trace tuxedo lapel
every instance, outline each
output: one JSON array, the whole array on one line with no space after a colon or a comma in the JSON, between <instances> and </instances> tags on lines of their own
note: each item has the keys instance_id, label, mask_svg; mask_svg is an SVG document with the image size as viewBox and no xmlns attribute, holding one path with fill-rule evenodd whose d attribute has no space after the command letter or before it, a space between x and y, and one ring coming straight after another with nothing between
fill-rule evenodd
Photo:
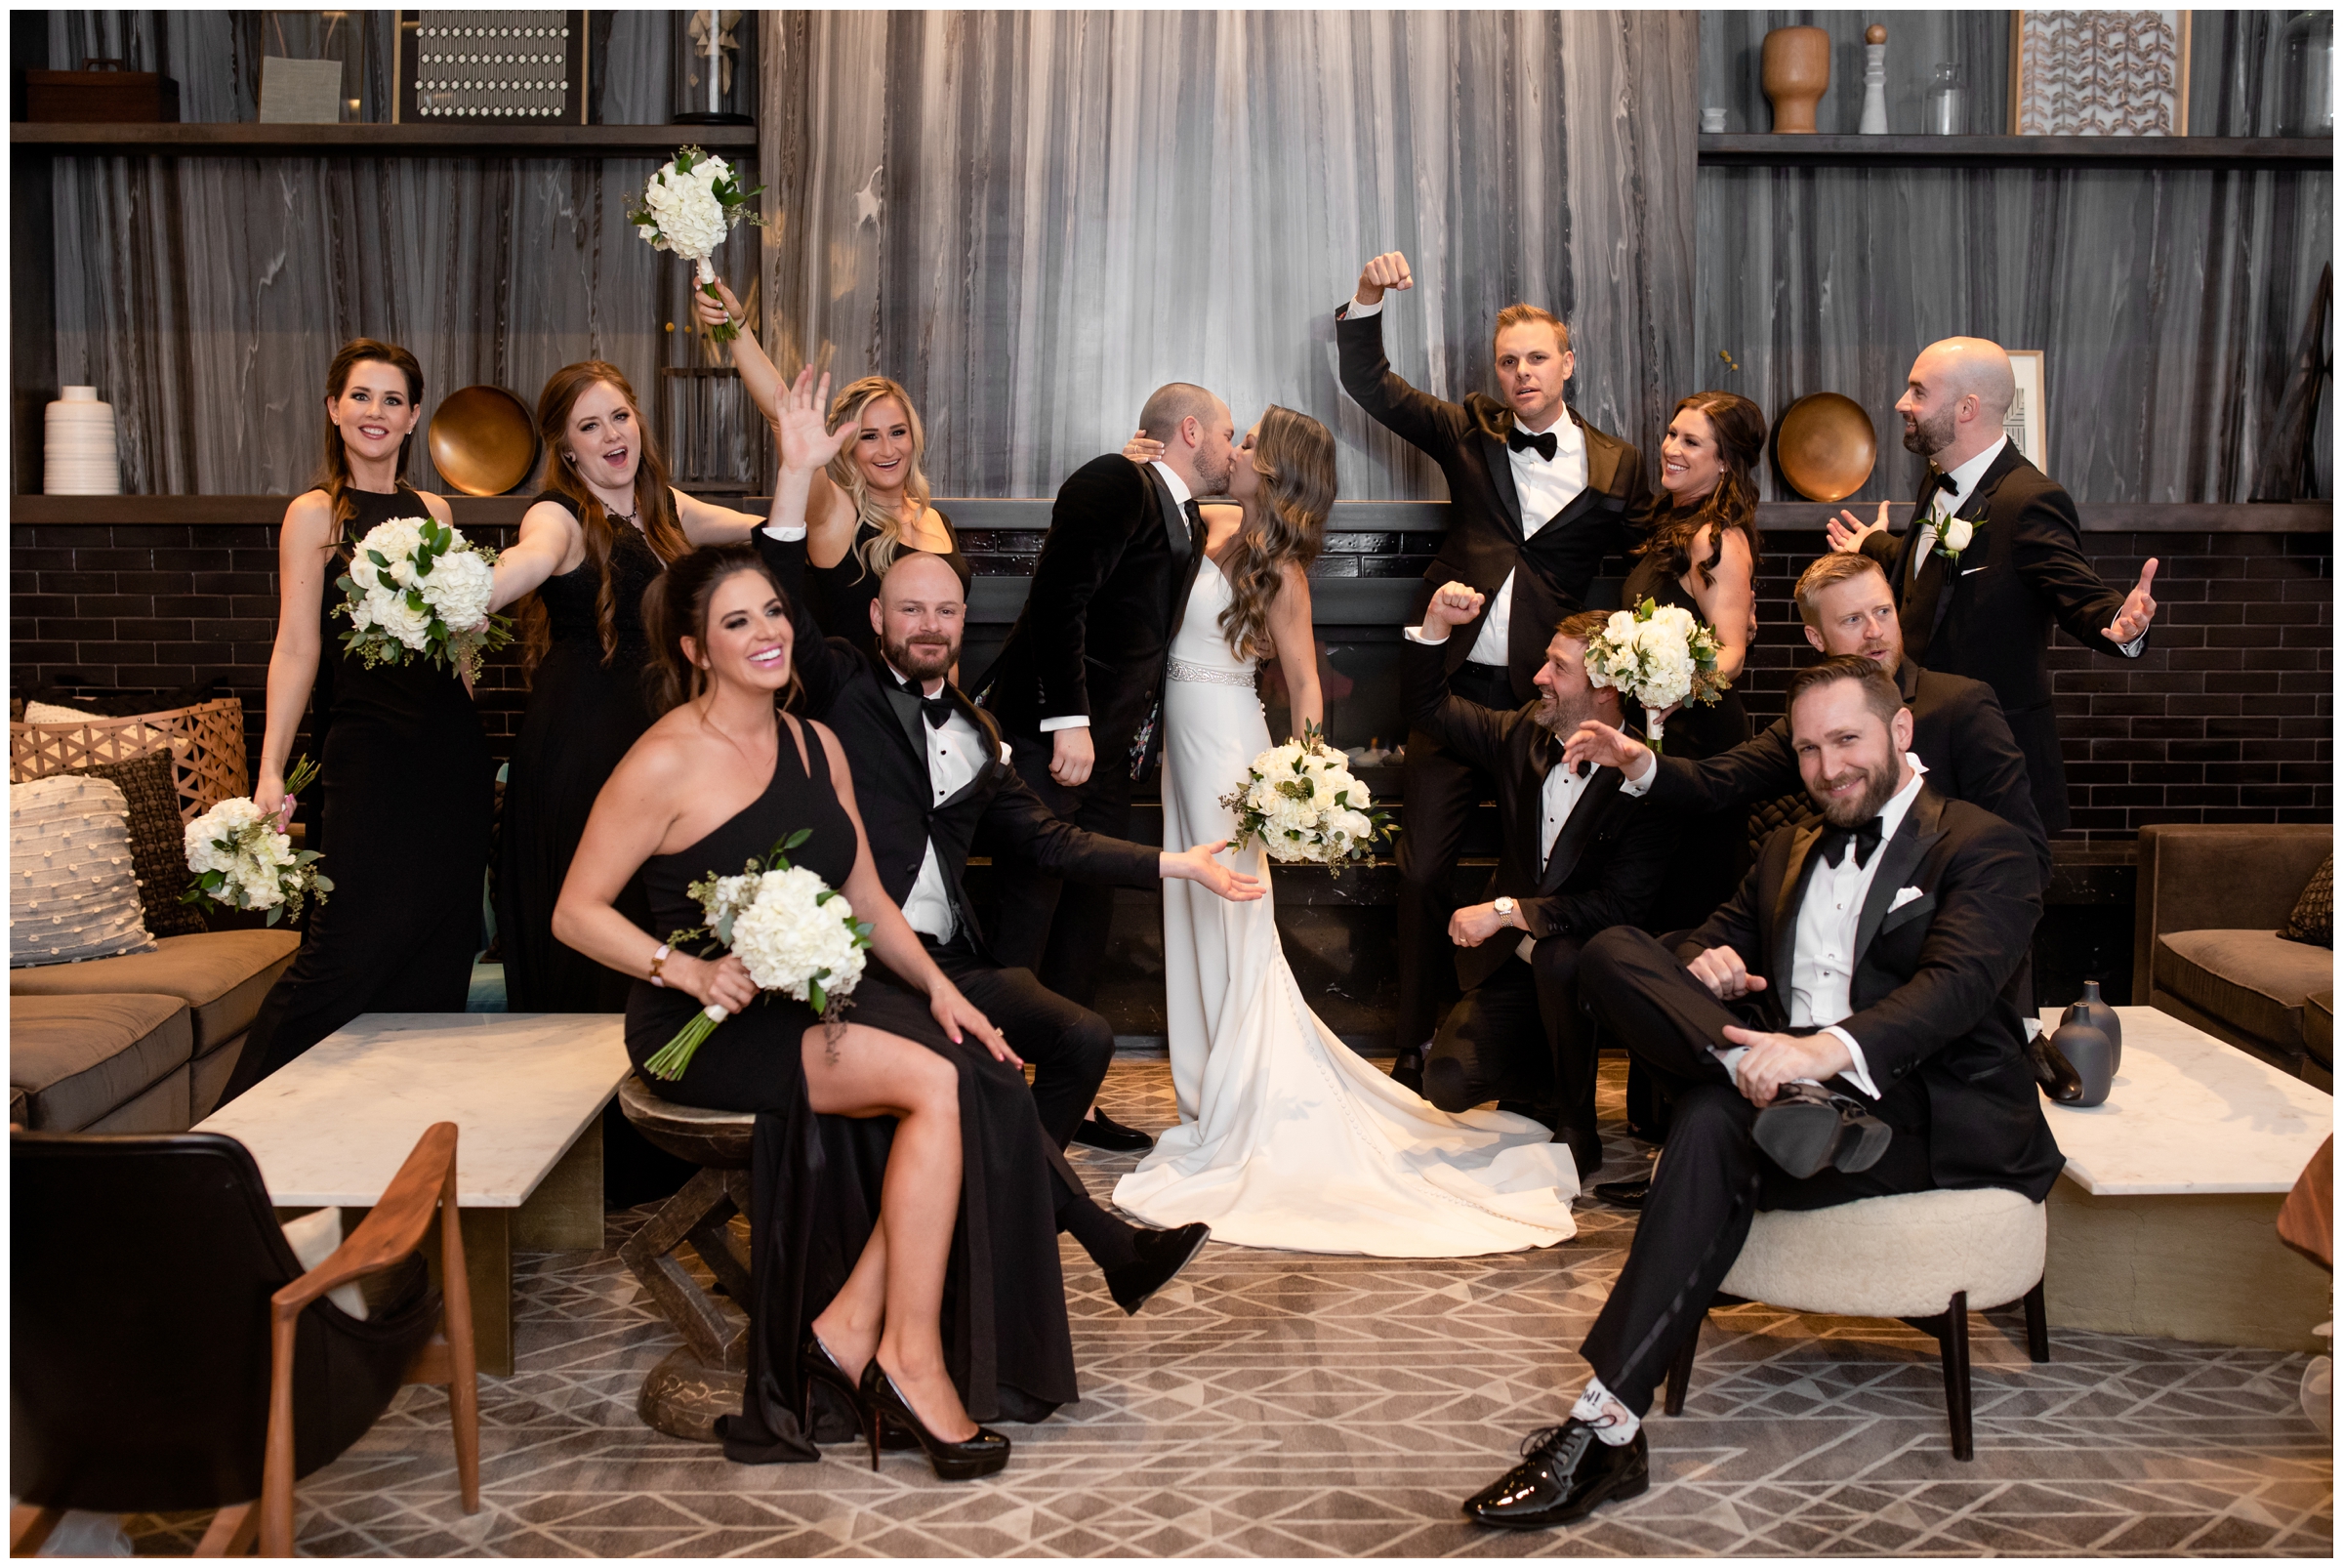
<instances>
[{"instance_id":1,"label":"tuxedo lapel","mask_svg":"<svg viewBox=\"0 0 2343 1568\"><path fill-rule=\"evenodd\" d=\"M1508 447L1503 436L1495 436L1481 429L1476 434L1491 480L1517 544L1526 537L1520 500L1511 470Z\"/></svg>"},{"instance_id":2,"label":"tuxedo lapel","mask_svg":"<svg viewBox=\"0 0 2343 1568\"><path fill-rule=\"evenodd\" d=\"M1881 862L1872 878L1860 918L1854 951L1854 962L1859 966L1878 931L1897 891L1908 885L1908 879L1943 834L1938 800L1924 785L1906 815L1894 839L1880 847Z\"/></svg>"},{"instance_id":3,"label":"tuxedo lapel","mask_svg":"<svg viewBox=\"0 0 2343 1568\"><path fill-rule=\"evenodd\" d=\"M1774 961L1768 979L1785 1009L1794 959L1795 933L1801 901L1813 862L1813 851L1825 825L1819 821L1794 830L1783 880L1774 900L1772 940L1768 948Z\"/></svg>"},{"instance_id":4,"label":"tuxedo lapel","mask_svg":"<svg viewBox=\"0 0 2343 1568\"><path fill-rule=\"evenodd\" d=\"M924 775L926 771L926 747L921 729L924 722L919 700L898 686L891 673L883 666L873 670L883 694L897 719L897 731L904 740L915 764Z\"/></svg>"},{"instance_id":5,"label":"tuxedo lapel","mask_svg":"<svg viewBox=\"0 0 2343 1568\"><path fill-rule=\"evenodd\" d=\"M1588 777L1566 824L1556 840L1545 865L1539 889L1541 896L1555 892L1575 870L1578 862L1595 835L1599 821L1609 809L1624 781L1618 769L1600 766Z\"/></svg>"},{"instance_id":6,"label":"tuxedo lapel","mask_svg":"<svg viewBox=\"0 0 2343 1568\"><path fill-rule=\"evenodd\" d=\"M1527 720L1518 720L1529 737L1526 745L1529 784L1516 804L1516 831L1529 851L1521 857L1535 879L1541 873L1538 850L1541 838L1544 780L1551 767L1559 764L1559 748L1544 727Z\"/></svg>"}]
</instances>

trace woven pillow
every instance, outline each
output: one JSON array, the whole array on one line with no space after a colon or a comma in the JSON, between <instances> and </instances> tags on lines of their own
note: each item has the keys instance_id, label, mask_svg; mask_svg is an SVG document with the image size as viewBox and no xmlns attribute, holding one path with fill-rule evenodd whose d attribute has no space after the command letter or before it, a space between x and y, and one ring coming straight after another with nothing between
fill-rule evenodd
<instances>
[{"instance_id":1,"label":"woven pillow","mask_svg":"<svg viewBox=\"0 0 2343 1568\"><path fill-rule=\"evenodd\" d=\"M128 830L129 808L122 790L108 780L77 775L61 775L11 786L9 883L11 968L54 964L153 949L154 943L143 924Z\"/></svg>"},{"instance_id":2,"label":"woven pillow","mask_svg":"<svg viewBox=\"0 0 2343 1568\"><path fill-rule=\"evenodd\" d=\"M2285 928L2278 933L2286 939L2333 948L2333 857L2331 851L2302 892Z\"/></svg>"},{"instance_id":3,"label":"woven pillow","mask_svg":"<svg viewBox=\"0 0 2343 1568\"><path fill-rule=\"evenodd\" d=\"M114 718L92 710L45 703L36 700L25 702L23 722L52 727L71 727L83 722L113 723ZM141 755L166 750L184 750L186 742L159 725L138 724L125 728L122 738L124 743L141 749Z\"/></svg>"},{"instance_id":4,"label":"woven pillow","mask_svg":"<svg viewBox=\"0 0 2343 1568\"><path fill-rule=\"evenodd\" d=\"M202 932L209 928L200 911L178 900L193 878L187 869L185 831L170 755L158 749L126 763L95 763L69 770L68 776L82 775L108 780L122 791L129 808L128 830L144 927L156 937Z\"/></svg>"}]
</instances>

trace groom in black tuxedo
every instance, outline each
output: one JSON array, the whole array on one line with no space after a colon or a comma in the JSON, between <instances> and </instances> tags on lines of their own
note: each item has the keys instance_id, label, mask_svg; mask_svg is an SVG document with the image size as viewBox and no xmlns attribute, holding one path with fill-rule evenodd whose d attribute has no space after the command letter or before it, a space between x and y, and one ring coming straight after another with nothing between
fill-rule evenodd
<instances>
[{"instance_id":1,"label":"groom in black tuxedo","mask_svg":"<svg viewBox=\"0 0 2343 1568\"><path fill-rule=\"evenodd\" d=\"M1172 382L1150 395L1139 418L1143 433L1165 444L1162 457L1142 468L1118 453L1097 458L1076 471L1060 488L1024 606L996 663L976 685L980 700L1007 731L1015 768L1051 813L1089 832L1120 838L1129 830L1132 784L1158 756L1160 695L1168 652L1201 561L1204 528L1194 498L1224 495L1233 459L1234 425L1225 404L1202 387ZM1006 964L1031 968L1048 988L1086 1005L1092 999L1111 926L1114 893L1110 887L1068 887L1047 866L1020 864L1001 875L992 944Z\"/></svg>"},{"instance_id":2,"label":"groom in black tuxedo","mask_svg":"<svg viewBox=\"0 0 2343 1568\"><path fill-rule=\"evenodd\" d=\"M1637 448L1587 424L1565 400L1575 363L1568 327L1547 311L1525 304L1505 308L1495 322L1493 355L1503 401L1474 392L1456 404L1418 391L1393 372L1384 350L1381 317L1386 293L1414 287L1406 257L1393 251L1367 263L1354 297L1336 311L1336 337L1342 385L1366 413L1438 463L1447 480L1451 517L1439 554L1425 575L1433 586L1461 581L1481 596L1485 611L1448 642L1443 667L1457 695L1504 712L1530 701L1551 629L1579 609L1605 557L1625 552L1649 494ZM1413 1084L1445 989L1452 880L1467 819L1497 784L1486 772L1444 749L1434 735L1418 727L1408 736L1404 766L1405 815L1397 851L1402 878L1399 917L1400 988L1394 1076Z\"/></svg>"},{"instance_id":3,"label":"groom in black tuxedo","mask_svg":"<svg viewBox=\"0 0 2343 1568\"><path fill-rule=\"evenodd\" d=\"M1522 1464L1463 1506L1475 1522L1513 1529L1560 1525L1648 1487L1648 1453L1640 1425L1655 1387L1737 1259L1757 1210L1825 1208L1875 1195L1999 1186L2043 1202L2064 1163L2042 1115L2010 981L2042 906L2034 855L2022 833L1980 808L1935 795L1908 761L1912 722L1892 676L1862 656L1843 656L1801 670L1788 687L1789 723L1803 780L1825 820L1773 833L1734 899L1671 953L1646 932L1618 927L1586 944L1581 985L1592 1009L1671 1090L1674 1119L1627 1260L1581 1351L1595 1374L1563 1424L1541 1434Z\"/></svg>"},{"instance_id":4,"label":"groom in black tuxedo","mask_svg":"<svg viewBox=\"0 0 2343 1568\"><path fill-rule=\"evenodd\" d=\"M1536 679L1537 704L1500 712L1452 693L1444 665L1452 630L1479 617L1482 595L1460 582L1434 593L1419 629L1408 629L1407 675L1414 728L1436 737L1447 753L1495 775L1503 839L1486 901L1456 910L1448 928L1462 997L1441 1021L1423 1067L1423 1094L1443 1111L1459 1112L1494 1097L1521 1101L1570 1148L1582 1180L1600 1167L1594 1040L1580 1008L1578 970L1584 941L1612 926L1637 923L1662 885L1676 839L1671 819L1624 793L1618 769L1565 766L1559 738L1588 721L1621 719L1620 693L1591 685L1583 666L1586 643L1604 630L1604 614L1581 611L1556 627Z\"/></svg>"}]
</instances>

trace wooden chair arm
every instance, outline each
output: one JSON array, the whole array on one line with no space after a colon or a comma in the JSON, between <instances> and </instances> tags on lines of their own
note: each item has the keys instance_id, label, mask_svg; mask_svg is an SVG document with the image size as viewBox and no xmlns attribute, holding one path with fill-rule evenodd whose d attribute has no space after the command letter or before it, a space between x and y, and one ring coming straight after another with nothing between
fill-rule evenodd
<instances>
[{"instance_id":1,"label":"wooden chair arm","mask_svg":"<svg viewBox=\"0 0 2343 1568\"><path fill-rule=\"evenodd\" d=\"M271 1296L273 1318L289 1323L308 1304L346 1284L385 1270L418 1250L444 1193L451 1202L458 1129L454 1123L439 1123L427 1130L370 1213L331 1256Z\"/></svg>"}]
</instances>

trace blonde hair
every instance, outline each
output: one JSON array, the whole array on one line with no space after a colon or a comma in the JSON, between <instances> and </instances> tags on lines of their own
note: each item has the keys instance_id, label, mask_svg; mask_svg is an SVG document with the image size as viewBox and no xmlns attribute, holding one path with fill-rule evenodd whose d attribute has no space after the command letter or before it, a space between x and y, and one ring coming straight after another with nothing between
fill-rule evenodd
<instances>
[{"instance_id":1,"label":"blonde hair","mask_svg":"<svg viewBox=\"0 0 2343 1568\"><path fill-rule=\"evenodd\" d=\"M1217 623L1228 645L1241 657L1264 657L1268 654L1267 619L1288 563L1306 571L1324 546L1324 526L1336 491L1336 445L1331 433L1317 420L1274 404L1264 412L1254 450L1238 457L1251 461L1262 483L1254 501L1248 506L1225 571L1232 598Z\"/></svg>"},{"instance_id":2,"label":"blonde hair","mask_svg":"<svg viewBox=\"0 0 2343 1568\"><path fill-rule=\"evenodd\" d=\"M900 508L889 508L874 498L855 454L858 440L845 444L830 462L827 471L832 482L851 500L859 522L869 522L878 533L856 549L865 575L884 578L901 546L903 519ZM905 389L890 378L871 375L851 383L834 398L827 427L834 432L850 416L859 416L871 403L892 396L902 408L911 433L911 450L902 497L925 510L931 490L922 465L925 447L924 426Z\"/></svg>"},{"instance_id":3,"label":"blonde hair","mask_svg":"<svg viewBox=\"0 0 2343 1568\"><path fill-rule=\"evenodd\" d=\"M1888 585L1887 574L1877 561L1859 552L1834 552L1825 554L1806 568L1797 581L1793 593L1802 623L1810 628L1819 626L1819 611L1815 601L1823 591L1870 572L1879 576L1884 590Z\"/></svg>"},{"instance_id":4,"label":"blonde hair","mask_svg":"<svg viewBox=\"0 0 2343 1568\"><path fill-rule=\"evenodd\" d=\"M1571 348L1569 328L1561 319L1542 308L1523 303L1517 303L1503 308L1497 316L1492 336L1492 352L1494 358L1497 339L1509 328L1532 322L1542 323L1552 328L1556 338L1559 351L1568 352Z\"/></svg>"}]
</instances>

